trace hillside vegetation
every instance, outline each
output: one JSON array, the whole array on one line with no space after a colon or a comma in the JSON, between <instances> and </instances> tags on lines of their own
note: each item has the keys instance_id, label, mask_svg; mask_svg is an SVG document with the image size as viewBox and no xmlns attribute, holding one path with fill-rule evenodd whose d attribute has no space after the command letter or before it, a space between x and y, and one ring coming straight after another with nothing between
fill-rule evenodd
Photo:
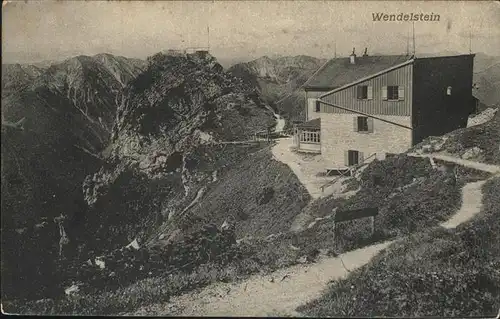
<instances>
[{"instance_id":1,"label":"hillside vegetation","mask_svg":"<svg viewBox=\"0 0 500 319\"><path fill-rule=\"evenodd\" d=\"M498 220L500 216L500 177L486 182L483 189L484 195L482 212L472 220L452 230L436 229L413 235L402 241L395 243L365 266L355 271L347 278L334 282L328 292L321 298L299 309L312 316L396 316L400 317L415 316L444 316L449 317L496 316L500 307L500 231Z\"/></svg>"},{"instance_id":2,"label":"hillside vegetation","mask_svg":"<svg viewBox=\"0 0 500 319\"><path fill-rule=\"evenodd\" d=\"M198 167L202 170L213 164L218 171L217 179L207 190L206 196L200 202L201 206L182 218L172 218L168 224L172 229L162 229L168 235L175 234L168 242L155 239L150 247L143 246L138 250L119 248L102 255L107 268L101 269L86 264L85 257L65 264L58 270L62 279L61 287L69 287L73 284L78 284L79 292L73 296L55 298L38 302L12 301L5 304L6 309L13 312L47 314L114 314L125 311L131 311L140 306L152 304L176 295L219 281L232 281L241 279L253 273L275 269L298 259L302 253L293 251L290 256L277 255L289 249L288 245L274 240L272 234L286 233L290 226L291 221L306 204L309 198L301 184L286 166L272 159L268 147L252 147L239 150L240 146L229 146L234 150L208 149L204 147L203 152L219 154L217 163L200 162ZM232 224L228 230L221 229L221 223L228 218ZM248 192L249 188L260 191Z\"/></svg>"},{"instance_id":3,"label":"hillside vegetation","mask_svg":"<svg viewBox=\"0 0 500 319\"><path fill-rule=\"evenodd\" d=\"M288 168L272 159L268 148L256 148L238 151L238 146L223 152L202 147L198 153L207 154L207 158L191 155L198 159L198 173L218 171L215 182L205 184L207 188L200 202L184 216L173 217L155 232L151 248L143 247L136 253L119 253L119 249L105 257L106 269L91 268L75 276L69 271L63 284L64 288L81 281L81 292L75 297L58 299L44 303L13 304L12 307L26 311L40 310L44 313L114 313L133 310L137 306L151 304L177 294L221 280L238 280L256 272L266 272L316 258L318 250L325 250L335 254L357 248L385 238L406 234L435 225L452 214L460 202L459 190L461 182L453 183L453 173L433 170L427 160L400 156L370 164L360 177L361 191L351 200L343 201L327 198L306 207L309 197L300 183ZM331 220L325 219L313 227L297 234L289 231L293 219L304 209L309 210L316 216L326 216L336 207L343 209L371 207L380 207L381 211L375 222L375 235L371 237L369 221L360 220L338 224L334 234ZM212 250L203 247L211 241L218 247L220 241L212 237L194 235L203 225L212 224L215 233L224 220L230 220L233 235L219 238L234 238L226 245L216 249L209 261L198 260L199 252ZM178 252L175 247L180 247L193 235L201 241ZM110 291L102 295L98 283L105 283ZM211 153L219 155L217 162L207 161ZM410 212L420 210L426 205L425 213L415 215ZM155 239L161 234L165 234L167 241ZM185 269L191 259L197 261ZM382 174L387 170L392 170L392 175ZM80 268L76 262L70 268ZM155 285L162 285L165 289L157 289ZM122 268L126 264L130 264L132 268ZM225 161L231 157L235 162ZM146 229L144 224L138 228ZM175 284L170 278L178 280ZM248 189L258 190L251 193Z\"/></svg>"}]
</instances>

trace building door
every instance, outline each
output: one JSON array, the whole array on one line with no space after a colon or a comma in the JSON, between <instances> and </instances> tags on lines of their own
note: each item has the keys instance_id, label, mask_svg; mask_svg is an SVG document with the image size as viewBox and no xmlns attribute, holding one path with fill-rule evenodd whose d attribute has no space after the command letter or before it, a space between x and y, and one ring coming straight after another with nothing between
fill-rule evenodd
<instances>
[{"instance_id":1,"label":"building door","mask_svg":"<svg viewBox=\"0 0 500 319\"><path fill-rule=\"evenodd\" d=\"M348 153L348 166L351 166L359 164L359 152L354 150L349 150Z\"/></svg>"}]
</instances>

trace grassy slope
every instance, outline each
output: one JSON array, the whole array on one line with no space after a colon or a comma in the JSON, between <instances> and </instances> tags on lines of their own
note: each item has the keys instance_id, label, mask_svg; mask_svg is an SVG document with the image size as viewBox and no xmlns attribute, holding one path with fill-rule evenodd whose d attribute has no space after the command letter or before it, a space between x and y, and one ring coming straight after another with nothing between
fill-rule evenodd
<instances>
[{"instance_id":1,"label":"grassy slope","mask_svg":"<svg viewBox=\"0 0 500 319\"><path fill-rule=\"evenodd\" d=\"M237 237L252 236L264 236L288 230L294 218L308 202L310 198L307 192L287 166L277 161L273 160L268 147L264 149L250 154L238 164L228 170L221 179L215 184L196 208L192 214L199 216L217 225L221 225L227 217L232 217L235 222Z\"/></svg>"},{"instance_id":2,"label":"grassy slope","mask_svg":"<svg viewBox=\"0 0 500 319\"><path fill-rule=\"evenodd\" d=\"M498 221L500 214L500 178L496 178L484 185L484 205L481 213L471 221L453 230L433 229L428 232L416 234L403 241L394 244L367 265L354 272L347 278L333 283L329 291L319 299L302 307L301 311L314 316L475 316L492 316L497 314L500 306L500 246L500 225Z\"/></svg>"},{"instance_id":3,"label":"grassy slope","mask_svg":"<svg viewBox=\"0 0 500 319\"><path fill-rule=\"evenodd\" d=\"M372 206L382 207L376 222L376 237L370 236L368 220L360 220L338 224L333 235L331 221L319 222L317 226L298 234L288 233L289 223L305 204L309 197L301 197L305 190L300 185L293 174L282 164L272 160L266 149L254 153L239 164L225 168L220 173L218 181L211 186L200 205L191 213L200 218L202 222L209 222L219 225L228 215L234 215L236 223L236 231L240 238L247 235L259 237L243 241L237 248L240 258L223 267L216 264L204 264L187 273L183 272L174 273L171 277L161 275L152 278L142 279L131 285L126 285L114 291L61 300L51 309L52 302L28 305L26 309L52 313L114 313L131 310L166 299L170 296L218 281L233 281L259 271L269 271L297 263L299 258L318 249L329 249L337 252L350 250L384 238L392 237L432 226L451 215L460 203L460 188L462 181L453 182L452 173L433 170L427 160L402 156L374 162L361 174L360 181L362 188L358 194L347 201L325 198L308 207L314 216L326 216L334 207L357 208ZM419 182L405 189L400 188L411 183L414 178L420 178ZM427 214L416 215L411 212L422 211L426 209ZM276 234L275 239L264 237L272 233ZM207 172L212 171L214 167L206 167ZM291 249L292 244L300 250Z\"/></svg>"},{"instance_id":4,"label":"grassy slope","mask_svg":"<svg viewBox=\"0 0 500 319\"><path fill-rule=\"evenodd\" d=\"M200 262L192 269L171 271L172 262L168 261L164 266L164 271L157 269L148 277L147 272L127 273L119 267L114 271L109 264L105 270L97 273L108 282L107 273L115 272L119 283L117 289L108 288L98 293L82 293L78 296L40 302L26 302L4 303L6 311L21 313L52 314L114 314L124 311L132 311L141 306L156 303L178 294L219 281L233 281L262 270L270 270L289 264L298 257L296 253L283 254L284 241L267 241L264 236L274 233L287 232L292 220L306 204L309 198L304 188L287 166L272 159L268 146L262 149L251 147L243 158L241 152L214 150L200 148L200 152L211 158L211 151L220 155L214 163L209 163L197 154L191 156L198 158L197 168L208 173L218 169L218 180L210 186L200 205L190 212L193 223L190 228L196 228L207 222L219 227L227 216L235 216L235 231L238 237L250 235L261 237L233 247L229 251L221 250L218 255L230 253L234 256L230 262L222 264L218 261ZM179 256L170 256L169 258L186 259L201 248L200 246L189 247ZM234 161L242 160L239 164L234 165ZM151 265L142 262L146 267ZM279 252L279 257L273 252ZM184 230L185 235L190 231ZM184 246L181 241L179 245Z\"/></svg>"},{"instance_id":5,"label":"grassy slope","mask_svg":"<svg viewBox=\"0 0 500 319\"><path fill-rule=\"evenodd\" d=\"M313 246L318 249L324 249L342 252L354 249L381 240L408 234L433 226L446 219L455 212L461 203L460 189L463 182L462 177L455 181L452 171L441 172L433 169L428 160L408 157L401 155L381 161L372 162L362 173L359 181L361 188L357 194L347 200L330 197L323 198L315 202L309 208L310 214L321 217L330 214L336 206L340 210L359 209L369 207L379 207L379 214L375 219L375 234L371 236L371 226L368 218L345 222L337 224L333 233L333 222L329 220L318 221L317 226L303 232L301 240L304 245Z\"/></svg>"}]
</instances>

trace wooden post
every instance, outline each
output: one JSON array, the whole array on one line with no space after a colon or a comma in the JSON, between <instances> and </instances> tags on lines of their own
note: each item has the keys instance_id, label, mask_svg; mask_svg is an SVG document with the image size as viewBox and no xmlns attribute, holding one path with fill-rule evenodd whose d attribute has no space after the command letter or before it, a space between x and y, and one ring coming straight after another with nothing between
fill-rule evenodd
<instances>
[{"instance_id":1,"label":"wooden post","mask_svg":"<svg viewBox=\"0 0 500 319\"><path fill-rule=\"evenodd\" d=\"M335 226L336 224L334 220L333 222L333 228L332 235L333 233L332 237L334 238L332 238L335 244Z\"/></svg>"},{"instance_id":2,"label":"wooden post","mask_svg":"<svg viewBox=\"0 0 500 319\"><path fill-rule=\"evenodd\" d=\"M301 133L302 133L300 129L297 129L296 132L297 146L297 150L300 150L300 143Z\"/></svg>"},{"instance_id":3,"label":"wooden post","mask_svg":"<svg viewBox=\"0 0 500 319\"><path fill-rule=\"evenodd\" d=\"M371 235L373 238L374 232L374 224L375 216L372 216L370 217L371 221Z\"/></svg>"}]
</instances>

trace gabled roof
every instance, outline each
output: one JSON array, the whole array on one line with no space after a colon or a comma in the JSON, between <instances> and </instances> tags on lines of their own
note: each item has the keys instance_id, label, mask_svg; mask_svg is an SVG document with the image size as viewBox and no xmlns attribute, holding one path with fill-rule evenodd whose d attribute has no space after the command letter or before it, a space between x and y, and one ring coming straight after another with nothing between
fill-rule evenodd
<instances>
[{"instance_id":1,"label":"gabled roof","mask_svg":"<svg viewBox=\"0 0 500 319\"><path fill-rule=\"evenodd\" d=\"M411 59L411 56L401 55L388 55L384 56L362 56L356 57L355 64L351 64L349 57L336 58L329 61L308 80L303 86L307 89L323 89L327 88L332 89L340 87L357 80L400 64Z\"/></svg>"}]
</instances>

